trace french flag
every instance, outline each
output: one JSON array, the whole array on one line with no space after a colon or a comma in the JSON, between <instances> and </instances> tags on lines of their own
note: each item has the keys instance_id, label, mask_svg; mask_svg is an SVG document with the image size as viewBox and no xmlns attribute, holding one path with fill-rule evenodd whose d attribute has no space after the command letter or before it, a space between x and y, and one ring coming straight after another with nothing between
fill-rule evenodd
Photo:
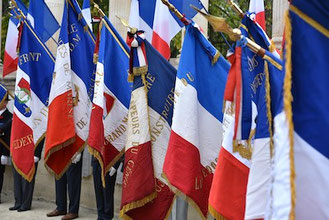
<instances>
[{"instance_id":1,"label":"french flag","mask_svg":"<svg viewBox=\"0 0 329 220\"><path fill-rule=\"evenodd\" d=\"M329 150L328 146L329 138L327 132L329 128L329 119L328 115L329 99L326 91L329 80L326 55L329 48L329 26L328 22L329 2L324 0L311 1L293 0L290 5L285 24L285 71L284 88L279 105L276 109L274 121L274 148L271 197L268 212L268 219L329 219L329 213L328 207L329 199L326 189L329 185ZM300 33L304 33L307 38L303 37Z\"/></svg>"},{"instance_id":2,"label":"french flag","mask_svg":"<svg viewBox=\"0 0 329 220\"><path fill-rule=\"evenodd\" d=\"M35 170L34 163L34 149L44 137L46 130L48 115L48 99L50 91L53 69L55 60L48 48L44 45L30 24L27 20L23 20L22 25L21 39L19 57L19 62L16 79L14 109L10 144L10 149L15 168L26 180L31 181L34 175Z\"/></svg>"},{"instance_id":3,"label":"french flag","mask_svg":"<svg viewBox=\"0 0 329 220\"><path fill-rule=\"evenodd\" d=\"M5 47L4 55L3 68L3 77L15 71L16 71L18 63L17 48L19 31L18 33L18 27L20 24L19 20L16 16L20 13L15 8L11 10L11 16L9 20L7 33ZM25 5L20 1L22 0L17 0L16 2L21 11L26 15L27 13L27 9Z\"/></svg>"},{"instance_id":4,"label":"french flag","mask_svg":"<svg viewBox=\"0 0 329 220\"><path fill-rule=\"evenodd\" d=\"M92 29L92 19L90 7L90 0L84 0L83 3L82 10L82 14L90 29L91 31Z\"/></svg>"},{"instance_id":5,"label":"french flag","mask_svg":"<svg viewBox=\"0 0 329 220\"><path fill-rule=\"evenodd\" d=\"M163 4L161 0L132 0L131 5L129 22L130 26L134 27L140 30L144 30L146 39L152 43L153 47L157 49L166 59L170 59L170 42L173 37L179 32L184 25L181 21L179 21L173 13L169 10L167 6ZM201 9L203 4L198 0L186 0L182 1L178 0L170 0L169 2L174 5L177 9L189 19L192 19L197 12L188 6L192 4Z\"/></svg>"},{"instance_id":6,"label":"french flag","mask_svg":"<svg viewBox=\"0 0 329 220\"><path fill-rule=\"evenodd\" d=\"M171 129L172 119L174 104L174 94L176 74L176 70L146 39L144 42L147 62L148 64L148 71L146 75L146 79L148 92L147 94L148 102L148 113L150 128L150 135L152 146L152 156L157 195L155 199L139 208L135 208L126 214L133 219L165 219L169 212L174 198L174 193L169 188L165 180L162 176L163 166L165 155L168 145Z\"/></svg>"},{"instance_id":7,"label":"french flag","mask_svg":"<svg viewBox=\"0 0 329 220\"><path fill-rule=\"evenodd\" d=\"M278 60L278 54L263 29L246 14L242 21L241 31L243 36L251 38L258 44L262 46L265 50L273 52L266 52L263 58L254 53L247 47L241 47L241 59L242 97L243 101L241 105L242 112L240 112L242 119L241 132L244 136L239 140L242 146L235 146L237 151L241 151L242 147L249 150L248 158L251 162L250 167L247 186L245 212L245 219L259 219L264 218L266 207L266 198L268 198L268 191L270 182L272 135L273 135L272 122L272 110L273 100L269 99L270 95L274 96L282 86L276 81L270 80L273 75L282 75L282 65L280 60ZM261 199L265 201L263 204L258 201ZM275 67L278 69L273 69Z\"/></svg>"},{"instance_id":8,"label":"french flag","mask_svg":"<svg viewBox=\"0 0 329 220\"><path fill-rule=\"evenodd\" d=\"M149 115L148 108L146 75L148 70L144 38L145 40L144 31L139 31L135 34L128 33L128 44L131 48L130 51L129 81L133 82L131 97L128 114L127 141L126 139L125 155L124 170L122 184L122 197L120 215L122 217L126 215L129 211L131 212L135 209L141 207L155 199L157 195L155 185L154 171L152 155L152 146L150 132Z\"/></svg>"},{"instance_id":9,"label":"french flag","mask_svg":"<svg viewBox=\"0 0 329 220\"><path fill-rule=\"evenodd\" d=\"M68 41L69 51L62 52L62 56L66 56L65 52L69 55L70 63L70 68L63 66L65 74L71 75L71 83L61 84L62 86L73 91L68 95L72 96L71 102L67 96L67 103L61 102L62 104L72 106L69 115L73 115L75 131L75 140L72 144L65 147L52 147L54 152L52 158L47 158L47 165L57 178L60 178L70 163L73 156L84 149L85 143L88 137L89 131L90 113L91 115L93 90L95 74L94 75L95 67L93 60L93 54L95 46L95 41L93 33L88 27L87 31L84 27L88 25L82 16L80 18L81 10L76 0L69 0L65 10L66 15L63 14L62 27L60 28L67 27L65 39ZM52 120L48 125L49 128L57 125L63 122L55 119L57 118L49 118L49 121ZM55 132L53 132L54 138L58 138ZM71 123L69 129L71 137ZM68 145L70 141L63 145ZM54 142L51 145L56 146ZM65 114L67 118L69 116ZM58 106L57 108L62 108Z\"/></svg>"},{"instance_id":10,"label":"french flag","mask_svg":"<svg viewBox=\"0 0 329 220\"><path fill-rule=\"evenodd\" d=\"M63 19L59 40L60 44L57 49L57 56L49 99L49 117L46 135L45 152L45 165L50 172L55 174L58 179L63 173L68 161L71 159L71 155L69 155L62 153L66 147L72 144L75 140L75 130L73 110L74 105L72 93L73 87L72 83L71 70L70 48L69 44L67 14L68 12L66 3L64 4ZM64 161L62 163L58 161Z\"/></svg>"},{"instance_id":11,"label":"french flag","mask_svg":"<svg viewBox=\"0 0 329 220\"><path fill-rule=\"evenodd\" d=\"M218 160L210 192L209 201L209 211L214 218L218 219L222 219L223 217L227 219L244 219L245 199L250 163L251 152L247 148L243 149L243 146L235 142L237 128L236 121L240 119L237 116L241 110L242 83L241 68L241 56L242 52L241 47L235 47L235 53L229 57L231 65L225 89L225 95L224 97L225 103L223 124L224 130L222 146L219 153Z\"/></svg>"},{"instance_id":12,"label":"french flag","mask_svg":"<svg viewBox=\"0 0 329 220\"><path fill-rule=\"evenodd\" d=\"M264 0L250 0L249 7L249 13L252 13L254 17L254 20L261 26L264 31L266 31L266 22L265 15Z\"/></svg>"},{"instance_id":13,"label":"french flag","mask_svg":"<svg viewBox=\"0 0 329 220\"><path fill-rule=\"evenodd\" d=\"M27 17L31 24L33 26L40 37L43 43L46 43L50 39L54 40L53 35L58 31L60 27L56 19L48 7L44 0L30 0L29 4L29 8Z\"/></svg>"},{"instance_id":14,"label":"french flag","mask_svg":"<svg viewBox=\"0 0 329 220\"><path fill-rule=\"evenodd\" d=\"M222 129L223 115L222 110L224 91L227 75L230 65L223 57L210 43L200 31L199 27L193 23L186 27L186 33L180 62L176 79L175 92L175 105L172 122L172 128L170 138L163 168L163 172L173 190L177 193L181 192L186 195L199 212L202 218L206 218L208 213L208 199L214 171L217 161L217 157L221 146L223 127Z\"/></svg>"},{"instance_id":15,"label":"french flag","mask_svg":"<svg viewBox=\"0 0 329 220\"><path fill-rule=\"evenodd\" d=\"M127 70L129 67L129 48L115 29L106 16L101 19L102 28L100 31L100 37L98 57L94 89L93 104L91 116L88 141L89 149L98 160L102 168L102 173L103 181L105 175L116 161L121 157L124 152L125 143L127 135L128 115L128 111L131 92L131 85L127 80Z\"/></svg>"}]
</instances>

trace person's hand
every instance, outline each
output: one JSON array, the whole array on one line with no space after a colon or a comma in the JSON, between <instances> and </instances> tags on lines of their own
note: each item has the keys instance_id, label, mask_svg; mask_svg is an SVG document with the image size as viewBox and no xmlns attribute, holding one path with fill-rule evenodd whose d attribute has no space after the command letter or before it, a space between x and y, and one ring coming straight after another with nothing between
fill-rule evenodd
<instances>
[{"instance_id":1,"label":"person's hand","mask_svg":"<svg viewBox=\"0 0 329 220\"><path fill-rule=\"evenodd\" d=\"M7 165L8 163L9 157L7 156L2 155L1 158L1 165Z\"/></svg>"},{"instance_id":2,"label":"person's hand","mask_svg":"<svg viewBox=\"0 0 329 220\"><path fill-rule=\"evenodd\" d=\"M115 174L116 170L115 168L111 167L109 171L109 175L112 176Z\"/></svg>"},{"instance_id":3,"label":"person's hand","mask_svg":"<svg viewBox=\"0 0 329 220\"><path fill-rule=\"evenodd\" d=\"M34 156L34 163L37 163L40 159L38 157Z\"/></svg>"},{"instance_id":4,"label":"person's hand","mask_svg":"<svg viewBox=\"0 0 329 220\"><path fill-rule=\"evenodd\" d=\"M74 164L78 163L81 159L81 153L76 153L72 158L72 163Z\"/></svg>"}]
</instances>

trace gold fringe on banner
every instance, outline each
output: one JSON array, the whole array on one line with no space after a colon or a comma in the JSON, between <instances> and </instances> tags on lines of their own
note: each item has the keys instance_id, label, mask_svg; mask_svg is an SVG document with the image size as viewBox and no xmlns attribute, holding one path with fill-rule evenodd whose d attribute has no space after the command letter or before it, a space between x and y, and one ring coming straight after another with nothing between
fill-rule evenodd
<instances>
[{"instance_id":1,"label":"gold fringe on banner","mask_svg":"<svg viewBox=\"0 0 329 220\"><path fill-rule=\"evenodd\" d=\"M112 160L110 164L105 167L105 173L103 173L104 165L100 152L99 152L95 149L88 145L87 144L89 153L97 159L101 167L102 173L101 172L102 185L105 189L106 186L105 177L106 174L109 170L120 158L124 153L124 149Z\"/></svg>"},{"instance_id":2,"label":"gold fringe on banner","mask_svg":"<svg viewBox=\"0 0 329 220\"><path fill-rule=\"evenodd\" d=\"M24 174L17 166L14 161L13 159L12 162L12 163L16 171L25 179L29 182L31 182L34 176L35 172L35 166L33 162L33 167L27 175Z\"/></svg>"},{"instance_id":3,"label":"gold fringe on banner","mask_svg":"<svg viewBox=\"0 0 329 220\"><path fill-rule=\"evenodd\" d=\"M140 200L135 201L127 204L123 206L121 210L120 211L120 217L126 218L126 213L130 211L131 210L141 207L155 199L157 196L157 192L155 191L149 195ZM129 217L128 215L129 219L132 219Z\"/></svg>"},{"instance_id":4,"label":"gold fringe on banner","mask_svg":"<svg viewBox=\"0 0 329 220\"><path fill-rule=\"evenodd\" d=\"M270 97L271 92L270 87L269 72L268 68L268 64L265 60L264 64L265 72L265 82L266 98L267 115L269 128L270 140L270 153L271 159L273 156L273 129L272 125L273 125L271 107L271 95Z\"/></svg>"},{"instance_id":5,"label":"gold fringe on banner","mask_svg":"<svg viewBox=\"0 0 329 220\"><path fill-rule=\"evenodd\" d=\"M292 29L289 11L286 11L285 16L285 47L286 51L285 58L285 69L286 73L284 81L284 108L286 115L289 128L289 137L290 151L289 155L290 159L290 174L291 196L291 208L289 216L289 220L295 220L296 193L295 179L296 173L295 175L294 156L294 128L292 116L293 115L291 103L293 101L293 97L291 92L292 80L292 58L291 60L292 53L291 48L292 50L292 40L291 42Z\"/></svg>"},{"instance_id":6,"label":"gold fringe on banner","mask_svg":"<svg viewBox=\"0 0 329 220\"><path fill-rule=\"evenodd\" d=\"M44 165L47 170L51 175L55 176L55 179L58 180L60 179L67 170L71 164L72 162L72 158L70 159L62 171L58 174L55 173L47 164L48 163L46 163L50 155L50 153L49 153L47 158L45 158L45 160ZM77 153L77 154L82 152L85 146L85 142L78 150L76 153ZM59 150L63 148L63 146L57 146L57 149L53 149L55 150L51 152L54 153L54 152ZM70 144L68 144L64 147L66 147ZM71 144L72 144L73 143L75 142L73 141Z\"/></svg>"},{"instance_id":7,"label":"gold fringe on banner","mask_svg":"<svg viewBox=\"0 0 329 220\"><path fill-rule=\"evenodd\" d=\"M226 220L226 218L218 212L210 205L209 204L208 209L209 213L217 220Z\"/></svg>"},{"instance_id":8,"label":"gold fringe on banner","mask_svg":"<svg viewBox=\"0 0 329 220\"><path fill-rule=\"evenodd\" d=\"M213 56L212 61L212 65L216 64L218 60L221 55L221 53L217 50L216 49L216 54Z\"/></svg>"},{"instance_id":9,"label":"gold fringe on banner","mask_svg":"<svg viewBox=\"0 0 329 220\"><path fill-rule=\"evenodd\" d=\"M207 220L207 216L204 216L201 210L198 205L194 202L194 200L189 197L174 186L171 184L165 173L162 173L161 175L167 182L167 184L170 190L176 194L178 196L180 196L186 201L193 207L195 208L195 209L199 214L202 220Z\"/></svg>"},{"instance_id":10,"label":"gold fringe on banner","mask_svg":"<svg viewBox=\"0 0 329 220\"><path fill-rule=\"evenodd\" d=\"M169 216L171 213L173 206L174 203L176 198L178 197L175 195L170 206L168 211L164 219L165 220L169 220L167 219L171 216Z\"/></svg>"}]
</instances>

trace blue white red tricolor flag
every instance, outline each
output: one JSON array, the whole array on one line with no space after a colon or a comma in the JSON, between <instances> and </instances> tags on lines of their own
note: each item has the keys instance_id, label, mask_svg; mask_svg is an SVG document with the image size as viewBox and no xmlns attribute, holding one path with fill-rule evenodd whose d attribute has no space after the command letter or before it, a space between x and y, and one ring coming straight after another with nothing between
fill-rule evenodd
<instances>
[{"instance_id":1,"label":"blue white red tricolor flag","mask_svg":"<svg viewBox=\"0 0 329 220\"><path fill-rule=\"evenodd\" d=\"M285 23L285 69L284 90L280 105L276 110L274 121L274 139L273 176L271 194L272 199L269 206L268 219L329 219L329 199L327 191L329 184L329 150L328 146L329 138L327 132L329 128L329 118L328 114L329 98L327 91L329 79L328 70L327 53L329 49L329 2L325 0L310 1L294 0L290 4Z\"/></svg>"},{"instance_id":2,"label":"blue white red tricolor flag","mask_svg":"<svg viewBox=\"0 0 329 220\"><path fill-rule=\"evenodd\" d=\"M90 0L85 0L83 1L82 12L83 16L88 25L91 30L92 30L92 19L90 7Z\"/></svg>"},{"instance_id":3,"label":"blue white red tricolor flag","mask_svg":"<svg viewBox=\"0 0 329 220\"><path fill-rule=\"evenodd\" d=\"M27 17L31 24L34 28L40 37L42 41L42 42L46 43L50 38L52 38L55 33L60 27L56 19L48 7L44 0L30 0L29 3L29 8Z\"/></svg>"},{"instance_id":4,"label":"blue white red tricolor flag","mask_svg":"<svg viewBox=\"0 0 329 220\"><path fill-rule=\"evenodd\" d=\"M21 41L19 51L19 62L16 79L14 108L10 146L10 150L15 168L26 180L31 181L35 172L34 161L34 147L43 139L46 128L48 116L48 99L50 91L51 82L55 59L43 43L27 20L23 20L22 26Z\"/></svg>"},{"instance_id":5,"label":"blue white red tricolor flag","mask_svg":"<svg viewBox=\"0 0 329 220\"><path fill-rule=\"evenodd\" d=\"M14 9L11 10L11 16L8 23L8 27L5 46L4 54L3 67L3 77L15 71L16 71L18 63L17 48L19 33L18 28L20 24L19 20L17 17L19 14L18 10L14 8ZM22 0L17 0L16 3L20 10L26 15L27 13L27 9L25 5L20 1Z\"/></svg>"},{"instance_id":6,"label":"blue white red tricolor flag","mask_svg":"<svg viewBox=\"0 0 329 220\"><path fill-rule=\"evenodd\" d=\"M55 141L46 141L46 165L50 170L58 179L63 174L74 156L77 152L81 152L88 137L90 116L92 105L93 88L94 84L94 74L95 66L93 62L93 55L95 44L94 36L83 17L80 18L81 10L76 0L66 0L65 7L61 28L64 35L60 43L69 46L69 52L67 47L60 47L63 58L62 63L60 67L64 73L71 77L71 81L61 81L58 85L60 86L59 91L55 96L64 95L60 103L53 106L58 113L63 106L65 110L65 114L61 113L63 117L67 118L73 115L75 132L75 140L72 144L73 139L71 133L72 126L71 121L73 119L68 120L69 130L68 136L63 140L63 136L58 136L54 130L51 137L46 137ZM62 126L63 121L58 119L56 115L49 115L48 130L57 128ZM71 67L67 67L69 58ZM62 139L61 141L57 141L57 139ZM67 39L67 44L64 39ZM70 95L72 98L70 102ZM67 142L66 140L71 140Z\"/></svg>"},{"instance_id":7,"label":"blue white red tricolor flag","mask_svg":"<svg viewBox=\"0 0 329 220\"><path fill-rule=\"evenodd\" d=\"M138 28L140 30L144 30L146 39L167 59L171 58L170 57L170 42L173 37L179 32L184 25L181 21L179 21L175 15L163 4L161 0L132 0L129 21L130 26ZM192 19L197 12L191 8L190 4L194 5L200 9L202 8L202 3L198 0L170 0L169 2L174 5L177 9L189 19Z\"/></svg>"},{"instance_id":8,"label":"blue white red tricolor flag","mask_svg":"<svg viewBox=\"0 0 329 220\"><path fill-rule=\"evenodd\" d=\"M254 14L252 16L255 21L261 26L264 31L266 31L266 22L265 15L264 0L250 0L249 7L249 13L250 13Z\"/></svg>"},{"instance_id":9,"label":"blue white red tricolor flag","mask_svg":"<svg viewBox=\"0 0 329 220\"><path fill-rule=\"evenodd\" d=\"M133 89L132 89L128 115L128 119L127 138L125 150L125 164L122 193L121 209L120 214L122 216L126 215L127 212L140 207L153 200L156 196L155 182L152 155L152 146L150 134L150 129L148 109L146 76L148 68L147 63L145 47L145 37L143 31L139 31L135 34L128 33L127 41L130 49L129 81L133 81Z\"/></svg>"},{"instance_id":10,"label":"blue white red tricolor flag","mask_svg":"<svg viewBox=\"0 0 329 220\"><path fill-rule=\"evenodd\" d=\"M165 155L167 148L171 129L174 100L174 91L175 85L176 69L168 63L168 62L148 41L144 40L144 44L142 51L145 51L148 68L145 78L147 90L147 100L148 110L147 114L149 122L139 122L140 126L143 123L149 123L150 140L152 145L151 152L153 163L148 165L149 166L142 165L145 169L142 171L138 170L134 173L130 172L136 169L132 167L132 160L139 164L141 160L133 156L135 149L131 148L132 152L126 151L125 162L127 167L124 172L123 183L123 189L125 190L133 196L138 196L138 193L143 193L144 187L141 188L140 192L130 191L133 189L124 189L124 186L129 184L129 180L133 184L141 185L141 174L154 170L156 198L140 207L124 213L133 219L165 219L169 213L171 205L173 201L174 195L170 190L165 180L161 177ZM143 79L135 76L134 84L134 88L140 88ZM139 152L139 157L143 156L143 152ZM149 152L145 152L144 156L149 155Z\"/></svg>"},{"instance_id":11,"label":"blue white red tricolor flag","mask_svg":"<svg viewBox=\"0 0 329 220\"><path fill-rule=\"evenodd\" d=\"M243 40L237 43L234 53L230 58L232 65L229 74L226 86L224 99L227 104L224 120L226 129L224 136L223 147L220 152L209 200L210 204L209 208L211 213L215 218L242 219L257 219L264 218L266 203L259 203L259 199L267 198L270 176L270 139L272 127L268 120L272 120L270 102L267 97L270 85L267 82L268 75L273 73L268 70L270 65L275 65L282 69L280 61L276 60L277 53L263 30L246 15L242 20L241 31L243 36L253 38L255 42L264 48L272 51L275 55L267 52L263 58L254 53L244 45ZM273 91L276 91L274 86L279 87L279 85L273 84ZM273 63L275 64L268 64L267 59ZM273 74L279 75L276 71Z\"/></svg>"},{"instance_id":12,"label":"blue white red tricolor flag","mask_svg":"<svg viewBox=\"0 0 329 220\"><path fill-rule=\"evenodd\" d=\"M122 156L126 142L128 118L128 111L131 92L131 84L127 80L127 71L129 68L129 48L115 29L106 16L104 16L101 21L100 40L94 90L93 104L91 116L88 143L91 153L98 159L102 169L102 173L103 181L105 175L116 161Z\"/></svg>"},{"instance_id":13,"label":"blue white red tricolor flag","mask_svg":"<svg viewBox=\"0 0 329 220\"><path fill-rule=\"evenodd\" d=\"M49 117L46 136L45 153L45 166L57 176L61 175L62 166L66 166L66 161L71 158L65 158L66 154L60 155L59 152L64 152L64 148L75 142L75 133L73 109L72 84L71 62L70 55L70 49L68 37L68 13L67 4L64 4L63 19L59 40L60 44L57 49L57 56L49 99ZM57 161L58 157L62 157L63 164Z\"/></svg>"},{"instance_id":14,"label":"blue white red tricolor flag","mask_svg":"<svg viewBox=\"0 0 329 220\"><path fill-rule=\"evenodd\" d=\"M165 159L163 170L165 176L172 187L187 196L192 203L197 207L202 218L206 218L208 211L208 198L214 170L216 166L218 155L222 141L222 123L223 117L222 108L224 91L227 75L230 65L200 32L199 27L193 23L186 27L186 34L176 80L175 91L175 107L172 122L172 128L168 148Z\"/></svg>"}]
</instances>

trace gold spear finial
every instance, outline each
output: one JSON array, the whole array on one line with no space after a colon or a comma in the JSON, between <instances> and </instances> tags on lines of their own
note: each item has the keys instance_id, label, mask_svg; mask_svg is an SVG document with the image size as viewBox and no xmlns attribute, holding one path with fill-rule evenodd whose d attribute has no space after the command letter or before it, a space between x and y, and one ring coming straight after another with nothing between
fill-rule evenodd
<instances>
[{"instance_id":1,"label":"gold spear finial","mask_svg":"<svg viewBox=\"0 0 329 220\"><path fill-rule=\"evenodd\" d=\"M240 39L241 37L241 31L238 29L232 29L227 23L225 18L217 17L206 13L200 10L196 7L194 5L190 5L191 7L206 18L216 32L222 32L228 34L229 38L233 41L236 41Z\"/></svg>"},{"instance_id":2,"label":"gold spear finial","mask_svg":"<svg viewBox=\"0 0 329 220\"><path fill-rule=\"evenodd\" d=\"M18 10L19 14L18 15L14 9L14 13L15 13L17 18L19 19L21 18L26 19L26 17L22 11L18 6L15 0L10 0L9 3L10 7L8 8L12 9L16 8Z\"/></svg>"},{"instance_id":3,"label":"gold spear finial","mask_svg":"<svg viewBox=\"0 0 329 220\"><path fill-rule=\"evenodd\" d=\"M205 17L208 21L215 31L220 32L226 33L232 41L237 41L241 39L243 37L240 30L238 28L232 29L227 23L225 18L223 18L211 15L201 11L197 8L196 7L191 5L191 7ZM246 38L247 42L247 46L255 53L256 53L262 57L263 57L265 53L265 49L264 49L260 46L248 38Z\"/></svg>"},{"instance_id":4,"label":"gold spear finial","mask_svg":"<svg viewBox=\"0 0 329 220\"><path fill-rule=\"evenodd\" d=\"M117 18L119 19L123 26L127 27L128 29L129 27L129 32L133 34L134 34L139 30L137 28L129 26L128 22L122 18L120 18L120 17L116 15Z\"/></svg>"},{"instance_id":5,"label":"gold spear finial","mask_svg":"<svg viewBox=\"0 0 329 220\"><path fill-rule=\"evenodd\" d=\"M97 10L99 14L103 17L105 16L105 14L99 6L99 5L92 0L90 0L91 2Z\"/></svg>"},{"instance_id":6,"label":"gold spear finial","mask_svg":"<svg viewBox=\"0 0 329 220\"><path fill-rule=\"evenodd\" d=\"M227 2L233 9L233 10L237 12L241 19L242 18L244 17L244 13L236 3L232 0L227 0Z\"/></svg>"}]
</instances>

